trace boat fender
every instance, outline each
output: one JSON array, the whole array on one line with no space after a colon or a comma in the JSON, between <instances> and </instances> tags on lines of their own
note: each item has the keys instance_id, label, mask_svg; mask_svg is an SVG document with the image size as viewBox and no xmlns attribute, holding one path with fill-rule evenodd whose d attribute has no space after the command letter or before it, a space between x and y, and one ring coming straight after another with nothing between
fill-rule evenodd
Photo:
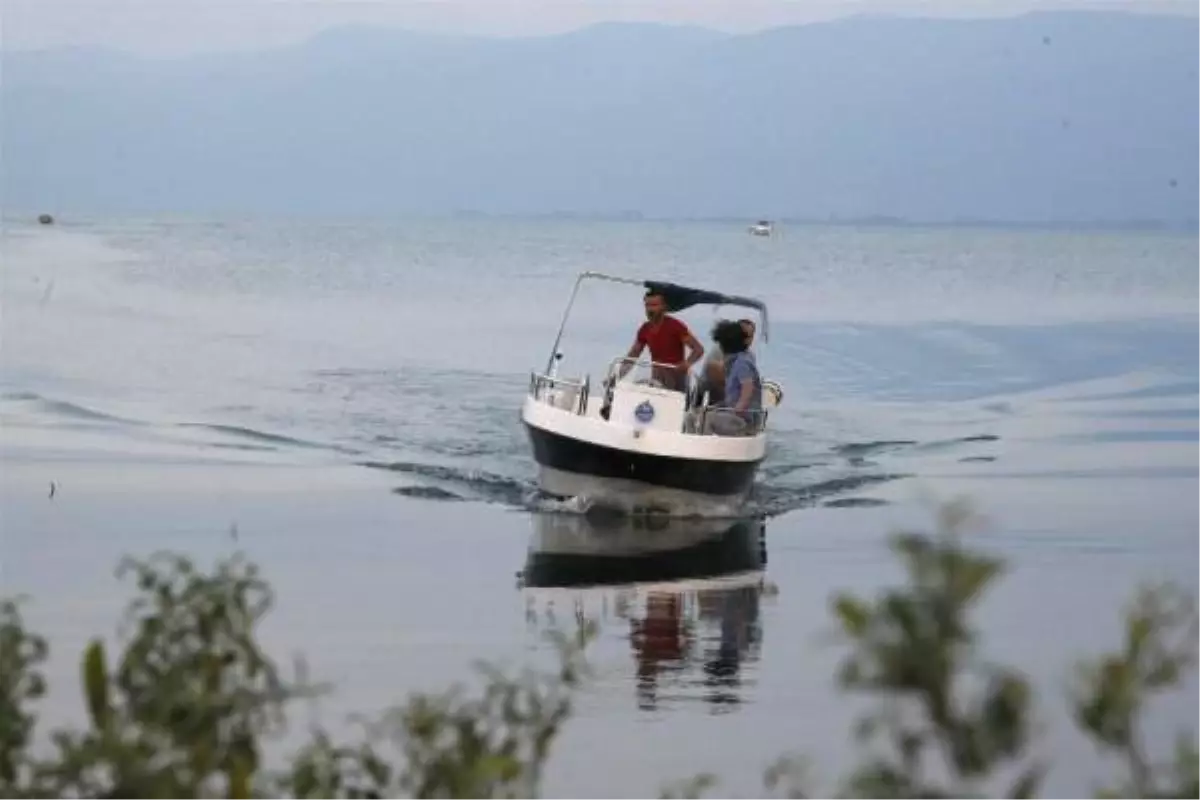
<instances>
[{"instance_id":1,"label":"boat fender","mask_svg":"<svg viewBox=\"0 0 1200 800\"><path fill-rule=\"evenodd\" d=\"M764 405L768 407L777 407L782 403L783 397L783 390L781 385L774 381L767 380L763 381Z\"/></svg>"}]
</instances>

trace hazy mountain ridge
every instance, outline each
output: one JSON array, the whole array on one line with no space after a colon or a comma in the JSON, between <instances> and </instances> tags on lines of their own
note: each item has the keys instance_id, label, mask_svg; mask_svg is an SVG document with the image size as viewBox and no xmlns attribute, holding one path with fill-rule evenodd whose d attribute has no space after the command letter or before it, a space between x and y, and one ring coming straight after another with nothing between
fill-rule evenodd
<instances>
[{"instance_id":1,"label":"hazy mountain ridge","mask_svg":"<svg viewBox=\"0 0 1200 800\"><path fill-rule=\"evenodd\" d=\"M1194 18L1057 12L1000 20L850 19L736 36L688 27L608 24L554 37L483 39L369 29L335 29L295 47L161 62L93 49L4 54L0 83L3 189L5 207L118 211L175 210L334 213L435 213L467 208L492 213L617 213L633 209L652 216L893 216L914 219L1095 220L1194 220L1197 216L1198 131L1197 22Z\"/></svg>"}]
</instances>

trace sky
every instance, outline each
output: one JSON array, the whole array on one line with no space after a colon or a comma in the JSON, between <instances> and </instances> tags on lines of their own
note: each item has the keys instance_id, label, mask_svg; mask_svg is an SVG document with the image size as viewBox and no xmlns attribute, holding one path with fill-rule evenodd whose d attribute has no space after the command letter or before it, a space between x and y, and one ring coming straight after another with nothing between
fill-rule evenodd
<instances>
[{"instance_id":1,"label":"sky","mask_svg":"<svg viewBox=\"0 0 1200 800\"><path fill-rule=\"evenodd\" d=\"M330 27L349 24L378 25L433 32L496 36L545 35L608 21L633 21L699 25L719 30L741 32L860 14L943 16L999 16L1051 9L1116 9L1163 13L1196 14L1195 0L612 0L604 3L599 0L0 0L0 45L8 51L67 46L104 46L152 57L169 57L209 51L262 49L296 43Z\"/></svg>"}]
</instances>

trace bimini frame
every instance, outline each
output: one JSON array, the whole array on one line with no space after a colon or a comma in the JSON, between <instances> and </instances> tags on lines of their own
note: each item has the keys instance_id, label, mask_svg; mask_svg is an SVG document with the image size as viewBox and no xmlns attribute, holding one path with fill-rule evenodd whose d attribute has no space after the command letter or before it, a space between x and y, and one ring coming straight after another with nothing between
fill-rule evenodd
<instances>
[{"instance_id":1,"label":"bimini frame","mask_svg":"<svg viewBox=\"0 0 1200 800\"><path fill-rule=\"evenodd\" d=\"M696 305L733 305L758 310L761 320L760 328L764 342L769 340L767 305L762 300L683 286L666 281L641 280L609 275L593 271L585 271L579 275L574 285L551 350L546 370L547 375L552 374L562 337L580 286L588 278L643 287L660 293L665 299L668 312L678 312Z\"/></svg>"}]
</instances>

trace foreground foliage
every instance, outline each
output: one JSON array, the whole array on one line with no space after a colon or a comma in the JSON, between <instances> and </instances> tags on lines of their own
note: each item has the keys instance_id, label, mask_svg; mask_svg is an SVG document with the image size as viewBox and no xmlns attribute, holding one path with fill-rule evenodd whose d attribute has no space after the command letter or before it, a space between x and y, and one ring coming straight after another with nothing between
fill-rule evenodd
<instances>
[{"instance_id":1,"label":"foreground foliage","mask_svg":"<svg viewBox=\"0 0 1200 800\"><path fill-rule=\"evenodd\" d=\"M587 673L582 653L593 629L555 637L560 663L555 671L509 673L481 664L482 689L412 695L406 703L364 723L360 742L342 745L318 730L282 770L264 765L263 747L286 729L285 709L324 690L299 675L288 678L258 644L255 630L272 606L272 592L254 565L234 556L205 573L181 555L124 561L118 574L132 576L137 592L127 609L114 658L98 638L80 656L86 726L53 732L35 747L36 704L45 694L46 641L25 627L21 599L0 600L0 797L536 797L553 741L570 714L572 694ZM969 617L1004 568L999 560L965 547L962 532L972 521L966 506L953 503L942 510L936 534L897 533L891 544L905 571L905 582L871 599L842 592L830 604L845 654L836 680L844 691L874 699L855 729L863 757L837 789L850 797L1035 796L1050 765L1034 753L1034 694L1020 671L984 661ZM1198 797L1200 760L1194 738L1182 733L1170 760L1148 754L1141 728L1149 701L1195 675L1197 640L1196 601L1169 585L1144 588L1126 611L1121 646L1081 664L1070 690L1075 723L1118 768L1113 785L1093 787L1099 797ZM764 775L766 789L791 797L808 796L809 771L802 756L778 760ZM663 796L696 796L717 784L715 776L703 775L675 784Z\"/></svg>"}]
</instances>

